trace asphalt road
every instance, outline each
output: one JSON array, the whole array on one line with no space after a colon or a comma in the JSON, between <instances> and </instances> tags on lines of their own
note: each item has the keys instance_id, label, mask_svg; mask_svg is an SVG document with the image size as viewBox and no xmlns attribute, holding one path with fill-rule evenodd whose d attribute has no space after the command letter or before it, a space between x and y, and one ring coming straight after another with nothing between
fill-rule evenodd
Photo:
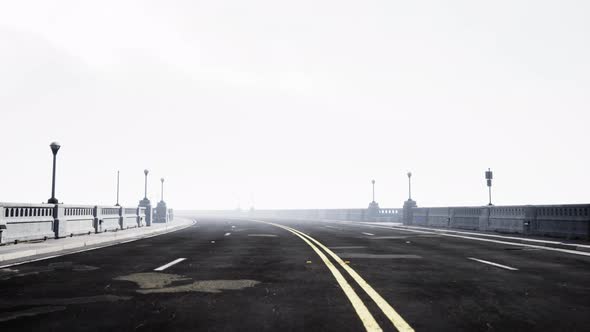
<instances>
[{"instance_id":1,"label":"asphalt road","mask_svg":"<svg viewBox=\"0 0 590 332\"><path fill-rule=\"evenodd\" d=\"M559 252L350 223L277 220L254 221L246 220L197 218L198 224L177 232L110 247L0 269L0 331L135 331L363 331L367 330L470 331L590 331L590 257Z\"/></svg>"}]
</instances>

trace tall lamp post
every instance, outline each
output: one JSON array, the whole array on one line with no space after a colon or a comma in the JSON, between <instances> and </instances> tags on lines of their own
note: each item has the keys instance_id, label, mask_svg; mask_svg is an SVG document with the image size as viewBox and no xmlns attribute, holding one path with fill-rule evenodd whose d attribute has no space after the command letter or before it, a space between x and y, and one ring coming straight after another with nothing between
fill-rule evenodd
<instances>
[{"instance_id":1,"label":"tall lamp post","mask_svg":"<svg viewBox=\"0 0 590 332\"><path fill-rule=\"evenodd\" d=\"M58 204L58 200L55 196L56 173L56 156L61 146L58 142L52 142L50 145L51 150L53 155L53 162L52 183L52 195L50 199L48 201L49 204Z\"/></svg>"},{"instance_id":2,"label":"tall lamp post","mask_svg":"<svg viewBox=\"0 0 590 332\"><path fill-rule=\"evenodd\" d=\"M372 180L372 202L375 202L375 180Z\"/></svg>"},{"instance_id":3,"label":"tall lamp post","mask_svg":"<svg viewBox=\"0 0 590 332\"><path fill-rule=\"evenodd\" d=\"M120 206L119 201L119 197L120 181L120 171L117 171L117 190L116 205L114 206Z\"/></svg>"},{"instance_id":4,"label":"tall lamp post","mask_svg":"<svg viewBox=\"0 0 590 332\"><path fill-rule=\"evenodd\" d=\"M485 172L485 176L489 192L489 206L492 206L492 202L491 191L492 184L493 174L490 168L487 169L489 170Z\"/></svg>"},{"instance_id":5,"label":"tall lamp post","mask_svg":"<svg viewBox=\"0 0 590 332\"><path fill-rule=\"evenodd\" d=\"M407 200L412 201L411 194L411 179L412 173L410 172L407 173L408 178L409 198L409 199Z\"/></svg>"},{"instance_id":6,"label":"tall lamp post","mask_svg":"<svg viewBox=\"0 0 590 332\"><path fill-rule=\"evenodd\" d=\"M145 179L144 183L145 183L144 200L147 201L147 180L149 172L149 170L145 169L144 171Z\"/></svg>"},{"instance_id":7,"label":"tall lamp post","mask_svg":"<svg viewBox=\"0 0 590 332\"><path fill-rule=\"evenodd\" d=\"M164 178L161 178L161 200L163 203L164 199L163 201L164 185Z\"/></svg>"}]
</instances>

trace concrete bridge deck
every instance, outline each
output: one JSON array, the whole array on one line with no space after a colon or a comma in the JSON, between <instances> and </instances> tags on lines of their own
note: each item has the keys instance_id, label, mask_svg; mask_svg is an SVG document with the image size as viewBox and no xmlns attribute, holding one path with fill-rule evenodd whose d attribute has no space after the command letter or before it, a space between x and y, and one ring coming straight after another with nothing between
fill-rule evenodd
<instances>
[{"instance_id":1,"label":"concrete bridge deck","mask_svg":"<svg viewBox=\"0 0 590 332\"><path fill-rule=\"evenodd\" d=\"M590 257L583 251L572 252L504 243L512 240L491 242L365 223L235 218L197 218L198 223L185 229L159 236L107 247L4 268L0 270L0 327L1 331L90 330L115 330L300 331L389 331L402 330L433 331L586 331L590 320Z\"/></svg>"}]
</instances>

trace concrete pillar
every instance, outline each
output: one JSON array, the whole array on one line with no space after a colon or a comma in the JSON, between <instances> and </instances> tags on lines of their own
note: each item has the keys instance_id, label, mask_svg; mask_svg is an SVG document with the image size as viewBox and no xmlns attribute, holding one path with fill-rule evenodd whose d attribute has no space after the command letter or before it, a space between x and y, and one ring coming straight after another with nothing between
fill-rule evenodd
<instances>
[{"instance_id":1,"label":"concrete pillar","mask_svg":"<svg viewBox=\"0 0 590 332\"><path fill-rule=\"evenodd\" d=\"M154 221L153 219L153 222L162 223L166 223L168 220L167 215L168 213L166 204L164 201L160 201L157 205L156 210L156 217Z\"/></svg>"},{"instance_id":2,"label":"concrete pillar","mask_svg":"<svg viewBox=\"0 0 590 332\"><path fill-rule=\"evenodd\" d=\"M145 219L146 226L151 226L152 222L152 208L150 200L146 198L143 199L139 201L139 207L145 207L146 214Z\"/></svg>"},{"instance_id":3,"label":"concrete pillar","mask_svg":"<svg viewBox=\"0 0 590 332\"><path fill-rule=\"evenodd\" d=\"M408 200L404 202L402 216L402 220L404 225L412 225L413 223L413 208L417 207L417 205L416 201L409 199Z\"/></svg>"},{"instance_id":4,"label":"concrete pillar","mask_svg":"<svg viewBox=\"0 0 590 332\"><path fill-rule=\"evenodd\" d=\"M377 202L374 201L370 203L368 207L366 217L371 221L377 221L377 218L379 215L380 208Z\"/></svg>"}]
</instances>

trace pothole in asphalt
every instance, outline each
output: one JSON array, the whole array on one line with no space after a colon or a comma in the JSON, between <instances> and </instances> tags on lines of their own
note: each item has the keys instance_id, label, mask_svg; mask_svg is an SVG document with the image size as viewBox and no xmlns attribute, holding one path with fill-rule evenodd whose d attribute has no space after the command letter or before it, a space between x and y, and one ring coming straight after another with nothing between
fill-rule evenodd
<instances>
[{"instance_id":1,"label":"pothole in asphalt","mask_svg":"<svg viewBox=\"0 0 590 332\"><path fill-rule=\"evenodd\" d=\"M209 293L219 293L228 290L241 290L247 288L253 287L260 283L259 281L245 279L231 280L208 280L194 281L188 284L170 286L173 282L192 280L189 278L174 274L152 273L138 273L119 277L114 279L135 282L140 289L136 291L141 294L160 293L198 292Z\"/></svg>"},{"instance_id":2,"label":"pothole in asphalt","mask_svg":"<svg viewBox=\"0 0 590 332\"><path fill-rule=\"evenodd\" d=\"M99 269L98 267L92 266L87 265L75 264L71 262L59 262L57 263L52 263L47 266L37 267L29 267L13 268L15 269L8 268L0 269L0 280L6 280L17 277L21 277L43 273L46 273L58 271L67 271L80 272L93 271Z\"/></svg>"}]
</instances>

